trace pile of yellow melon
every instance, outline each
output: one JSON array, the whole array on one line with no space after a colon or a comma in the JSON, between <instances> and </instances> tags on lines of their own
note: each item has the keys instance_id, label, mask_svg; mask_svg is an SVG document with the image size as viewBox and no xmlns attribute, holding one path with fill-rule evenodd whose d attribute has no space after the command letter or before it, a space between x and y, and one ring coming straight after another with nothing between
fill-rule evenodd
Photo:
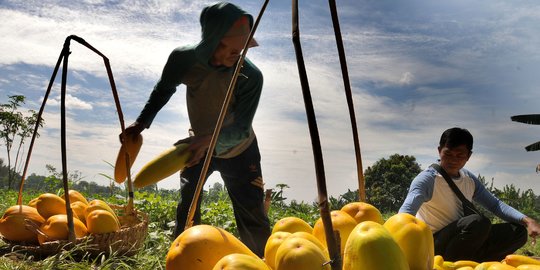
<instances>
[{"instance_id":1,"label":"pile of yellow melon","mask_svg":"<svg viewBox=\"0 0 540 270\"><path fill-rule=\"evenodd\" d=\"M340 248L343 270L503 270L507 269L540 270L540 261L530 257L515 254L509 255L501 262L446 261L439 255L435 256L431 231L426 224L412 215L401 213L392 216L385 221L378 209L369 204L361 202L352 202L341 209L330 212L333 229L339 232ZM264 258L259 258L239 240L225 230L208 225L199 225L191 227L178 236L169 249L166 259L166 269L223 270L331 270L330 261L322 219L317 220L313 227L302 219L295 217L285 217L274 224L272 232L265 246Z\"/></svg>"},{"instance_id":2,"label":"pile of yellow melon","mask_svg":"<svg viewBox=\"0 0 540 270\"><path fill-rule=\"evenodd\" d=\"M46 242L58 240L67 240L69 231L66 210L66 203L63 197L50 193L43 193L29 202L28 205L15 205L8 208L0 220L0 236L9 241L20 243L33 244L37 243L42 244ZM98 234L114 232L120 230L120 222L114 210L104 201L97 199L92 200L89 202L82 194L75 190L69 190L69 200L73 215L74 230L77 238L82 238L90 234Z\"/></svg>"}]
</instances>

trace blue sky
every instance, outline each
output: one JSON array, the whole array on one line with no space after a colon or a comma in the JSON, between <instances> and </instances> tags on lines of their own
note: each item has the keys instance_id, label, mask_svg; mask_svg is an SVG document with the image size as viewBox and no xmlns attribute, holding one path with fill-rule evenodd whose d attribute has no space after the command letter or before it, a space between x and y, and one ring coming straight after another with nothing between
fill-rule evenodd
<instances>
[{"instance_id":1,"label":"blue sky","mask_svg":"<svg viewBox=\"0 0 540 270\"><path fill-rule=\"evenodd\" d=\"M540 179L534 168L540 161L540 152L526 152L524 147L540 139L539 127L510 121L512 115L538 113L540 75L540 5L535 1L388 1L344 0L337 4L353 95L364 168L395 153L415 156L423 169L437 159L436 149L440 135L446 128L457 126L469 129L475 138L474 153L466 167L482 175L499 187L510 184L539 193ZM201 9L212 1L55 1L51 0L29 1L1 0L0 17L4 18L0 28L0 103L6 103L8 95L21 94L27 96L26 109L38 110L66 37L73 34L82 38L109 57L127 125L137 117L159 75L168 55L174 47L197 42L200 36L198 17ZM264 73L265 83L254 125L261 149L263 173L267 189L283 183L290 186L285 195L290 199L313 202L316 198L315 168L291 35L291 2L270 0L255 36L261 46L249 50L248 56ZM320 0L300 1L300 36L321 139L328 191L333 197L358 188L352 134L328 3ZM105 184L109 181L99 174L114 175L108 163L114 163L119 147L118 136L120 128L102 58L72 40L67 91L68 170L81 172L86 180ZM144 144L133 168L133 173L177 140L187 136L188 123L182 86L157 117L151 128L143 133ZM43 114L46 124L36 142L28 173L45 174L45 163L60 168L59 111L60 74ZM256 16L263 1L232 1ZM179 181L176 175L158 183L161 188L179 188ZM213 174L206 186L221 181L218 174ZM6 153L2 150L0 157L5 159Z\"/></svg>"}]
</instances>

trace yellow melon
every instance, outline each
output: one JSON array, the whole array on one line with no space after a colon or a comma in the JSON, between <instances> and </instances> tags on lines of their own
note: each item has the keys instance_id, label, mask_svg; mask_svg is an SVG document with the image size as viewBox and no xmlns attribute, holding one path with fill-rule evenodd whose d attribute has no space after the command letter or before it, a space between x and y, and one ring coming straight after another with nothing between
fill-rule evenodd
<instances>
[{"instance_id":1,"label":"yellow melon","mask_svg":"<svg viewBox=\"0 0 540 270\"><path fill-rule=\"evenodd\" d=\"M221 258L227 255L235 253L245 254L251 256L258 257L249 248L233 235L223 229L208 225L197 225L189 228L182 232L172 243L166 257L166 270L179 269L186 269L187 266L190 269L211 270Z\"/></svg>"},{"instance_id":2,"label":"yellow melon","mask_svg":"<svg viewBox=\"0 0 540 270\"><path fill-rule=\"evenodd\" d=\"M121 225L121 224L115 212L105 201L98 199L94 199L89 202L85 212L87 217L92 211L97 210L104 210L110 212L115 219L118 224Z\"/></svg>"},{"instance_id":3,"label":"yellow melon","mask_svg":"<svg viewBox=\"0 0 540 270\"><path fill-rule=\"evenodd\" d=\"M114 180L120 184L124 182L127 177L127 169L126 165L129 165L129 169L133 165L139 152L143 142L143 138L141 134L136 135L138 136L126 136L124 143L122 144L117 156L114 169ZM126 153L128 154L129 164L126 159Z\"/></svg>"},{"instance_id":4,"label":"yellow melon","mask_svg":"<svg viewBox=\"0 0 540 270\"><path fill-rule=\"evenodd\" d=\"M36 243L38 242L36 230L45 220L38 212L35 208L25 205L16 205L8 208L0 220L0 235L6 239L11 241L18 242Z\"/></svg>"},{"instance_id":5,"label":"yellow melon","mask_svg":"<svg viewBox=\"0 0 540 270\"><path fill-rule=\"evenodd\" d=\"M70 202L71 203L73 203L79 201L87 205L88 205L88 200L79 192L75 190L70 190L68 191Z\"/></svg>"},{"instance_id":6,"label":"yellow melon","mask_svg":"<svg viewBox=\"0 0 540 270\"><path fill-rule=\"evenodd\" d=\"M89 233L96 234L101 234L115 232L120 229L120 225L115 217L108 211L100 209L96 209L88 213L86 217L86 223Z\"/></svg>"},{"instance_id":7,"label":"yellow melon","mask_svg":"<svg viewBox=\"0 0 540 270\"><path fill-rule=\"evenodd\" d=\"M264 253L265 262L273 269L275 268L275 257L277 250L279 247L285 240L286 239L292 235L290 232L281 231L277 231L277 232L271 234L266 243Z\"/></svg>"},{"instance_id":8,"label":"yellow melon","mask_svg":"<svg viewBox=\"0 0 540 270\"><path fill-rule=\"evenodd\" d=\"M492 265L501 264L501 262L497 261L485 261L487 262L482 262L475 267L475 270L488 270Z\"/></svg>"},{"instance_id":9,"label":"yellow melon","mask_svg":"<svg viewBox=\"0 0 540 270\"><path fill-rule=\"evenodd\" d=\"M516 268L512 266L498 262L499 263L494 263L490 265L487 269L488 270L515 270Z\"/></svg>"},{"instance_id":10,"label":"yellow melon","mask_svg":"<svg viewBox=\"0 0 540 270\"><path fill-rule=\"evenodd\" d=\"M432 270L434 265L434 242L432 232L427 224L409 213L397 213L389 218L384 224L384 227L388 230L402 250L409 264L410 270Z\"/></svg>"},{"instance_id":11,"label":"yellow melon","mask_svg":"<svg viewBox=\"0 0 540 270\"><path fill-rule=\"evenodd\" d=\"M503 262L507 264L515 267L519 266L523 264L540 265L540 260L524 255L514 254L509 254L504 258Z\"/></svg>"},{"instance_id":12,"label":"yellow melon","mask_svg":"<svg viewBox=\"0 0 540 270\"><path fill-rule=\"evenodd\" d=\"M47 219L51 216L59 214L66 214L66 209L65 200L59 196L55 194L49 193L43 193L36 198L36 208L41 216L46 219Z\"/></svg>"},{"instance_id":13,"label":"yellow melon","mask_svg":"<svg viewBox=\"0 0 540 270\"><path fill-rule=\"evenodd\" d=\"M275 264L275 270L308 270L321 269L330 270L330 264L327 264L327 259L319 247L307 239L298 237L294 238L288 238L280 245L276 253Z\"/></svg>"},{"instance_id":14,"label":"yellow melon","mask_svg":"<svg viewBox=\"0 0 540 270\"><path fill-rule=\"evenodd\" d=\"M252 256L244 254L235 253L227 255L220 259L212 269L213 270L273 270L267 266L263 260L257 257Z\"/></svg>"},{"instance_id":15,"label":"yellow melon","mask_svg":"<svg viewBox=\"0 0 540 270\"><path fill-rule=\"evenodd\" d=\"M369 221L364 221L357 225L350 234L345 246L343 258L343 269L352 270L381 269L404 270L409 270L409 266L406 258L399 246L385 227L377 222Z\"/></svg>"},{"instance_id":16,"label":"yellow melon","mask_svg":"<svg viewBox=\"0 0 540 270\"><path fill-rule=\"evenodd\" d=\"M40 231L44 234L38 234L38 240L40 244L51 241L60 240L67 240L69 231L68 226L68 222L67 215L63 214L55 215L49 217L40 227ZM87 230L85 225L81 221L76 218L73 218L74 230L76 238L81 238L87 235Z\"/></svg>"},{"instance_id":17,"label":"yellow melon","mask_svg":"<svg viewBox=\"0 0 540 270\"><path fill-rule=\"evenodd\" d=\"M283 231L291 233L302 231L310 233L312 233L313 229L311 225L310 225L305 221L297 217L290 216L292 217L286 217L279 220L274 224L272 231L272 233L274 233L278 231Z\"/></svg>"},{"instance_id":18,"label":"yellow melon","mask_svg":"<svg viewBox=\"0 0 540 270\"><path fill-rule=\"evenodd\" d=\"M357 223L369 220L382 224L385 222L379 210L374 206L368 203L362 202L351 202L342 207L341 210L345 212L355 219Z\"/></svg>"},{"instance_id":19,"label":"yellow melon","mask_svg":"<svg viewBox=\"0 0 540 270\"><path fill-rule=\"evenodd\" d=\"M357 224L355 220L350 215L343 211L339 210L335 210L330 213L332 224L333 230L339 232L340 238L340 254L343 255L344 250L347 239L352 230L354 229ZM313 234L327 249L326 233L325 235L324 225L320 217L316 222L313 228Z\"/></svg>"},{"instance_id":20,"label":"yellow melon","mask_svg":"<svg viewBox=\"0 0 540 270\"><path fill-rule=\"evenodd\" d=\"M183 169L188 160L191 158L192 152L187 150L189 144L185 143L181 143L166 150L143 166L134 179L133 184L136 188L141 188L156 183L161 180Z\"/></svg>"},{"instance_id":21,"label":"yellow melon","mask_svg":"<svg viewBox=\"0 0 540 270\"><path fill-rule=\"evenodd\" d=\"M532 264L522 264L518 266L517 265L516 269L521 270L540 270L540 265Z\"/></svg>"},{"instance_id":22,"label":"yellow melon","mask_svg":"<svg viewBox=\"0 0 540 270\"><path fill-rule=\"evenodd\" d=\"M87 204L81 201L76 201L70 204L74 216L84 223L86 223L86 212Z\"/></svg>"},{"instance_id":23,"label":"yellow melon","mask_svg":"<svg viewBox=\"0 0 540 270\"><path fill-rule=\"evenodd\" d=\"M310 234L306 232L296 232L292 234L291 234L289 238L297 238L295 237L302 238L308 240L313 243L322 250L324 254L327 259L329 255L326 246L320 242L320 240L316 238L313 234Z\"/></svg>"}]
</instances>

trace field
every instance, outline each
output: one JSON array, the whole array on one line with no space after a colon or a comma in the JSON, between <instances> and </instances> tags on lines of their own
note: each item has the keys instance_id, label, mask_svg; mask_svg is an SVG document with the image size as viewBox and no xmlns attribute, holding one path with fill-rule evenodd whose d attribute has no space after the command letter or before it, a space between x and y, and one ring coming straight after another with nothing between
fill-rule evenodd
<instances>
[{"instance_id":1,"label":"field","mask_svg":"<svg viewBox=\"0 0 540 270\"><path fill-rule=\"evenodd\" d=\"M145 240L144 247L137 255L129 257L115 255L107 256L103 255L95 256L89 256L81 255L75 251L66 251L47 258L36 258L24 253L16 253L10 252L8 245L0 240L0 269L128 269L165 269L165 258L170 245L173 239L171 238L178 193L177 191L167 191L161 190L157 192L135 192L135 204L137 209L149 215L149 232ZM213 225L224 229L236 235L236 225L234 221L232 210L226 191L220 188L205 192L202 209L202 215L203 223ZM277 196L272 202L269 212L269 216L272 224L281 218L288 216L294 216L299 217L313 225L319 217L319 211L315 204L292 202L286 203ZM0 203L0 209L2 213L10 206L16 204L17 198L17 192L10 190L1 190L0 195L2 199ZM517 253L536 256L540 255L540 248L530 242ZM96 197L104 200L109 203L121 205L125 204L125 199L120 195L106 197ZM27 202L39 193L25 193L23 202ZM388 218L392 213L385 213L383 217Z\"/></svg>"}]
</instances>

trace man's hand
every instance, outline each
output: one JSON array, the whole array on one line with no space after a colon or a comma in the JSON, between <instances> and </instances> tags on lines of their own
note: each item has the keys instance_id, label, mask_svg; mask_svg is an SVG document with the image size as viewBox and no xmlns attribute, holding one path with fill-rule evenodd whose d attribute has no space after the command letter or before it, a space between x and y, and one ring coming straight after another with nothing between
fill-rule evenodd
<instances>
[{"instance_id":1,"label":"man's hand","mask_svg":"<svg viewBox=\"0 0 540 270\"><path fill-rule=\"evenodd\" d=\"M531 243L534 245L536 242L536 236L537 238L539 234L540 236L540 224L537 223L534 219L527 217L526 216L523 220L523 221L527 228L529 236L532 238Z\"/></svg>"},{"instance_id":2,"label":"man's hand","mask_svg":"<svg viewBox=\"0 0 540 270\"><path fill-rule=\"evenodd\" d=\"M189 143L189 146L183 151L191 151L192 155L190 159L186 162L186 167L191 167L198 164L206 155L211 139L212 135L206 135L204 136L192 136L178 141L173 145L177 145L181 143Z\"/></svg>"},{"instance_id":3,"label":"man's hand","mask_svg":"<svg viewBox=\"0 0 540 270\"><path fill-rule=\"evenodd\" d=\"M129 137L135 138L146 128L145 125L142 124L136 121L126 128L125 129L124 134L120 134L119 136L120 142L124 142L123 141L124 136Z\"/></svg>"}]
</instances>

